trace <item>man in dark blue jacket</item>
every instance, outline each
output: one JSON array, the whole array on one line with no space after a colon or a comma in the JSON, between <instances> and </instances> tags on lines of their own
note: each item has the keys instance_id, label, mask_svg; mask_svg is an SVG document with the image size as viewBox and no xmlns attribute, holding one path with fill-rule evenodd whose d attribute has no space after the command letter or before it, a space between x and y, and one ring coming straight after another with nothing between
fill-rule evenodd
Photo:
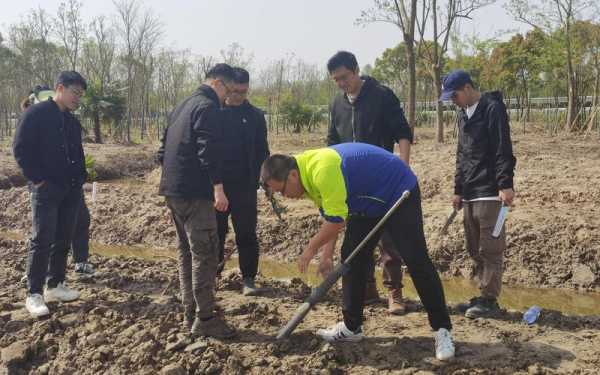
<instances>
[{"instance_id":1,"label":"man in dark blue jacket","mask_svg":"<svg viewBox=\"0 0 600 375\"><path fill-rule=\"evenodd\" d=\"M339 51L328 62L327 67L331 77L342 91L336 95L331 105L331 121L328 132L327 142L328 146L346 142L362 142L374 145L393 153L395 142L398 146L400 159L409 165L410 144L412 140L412 134L398 99L392 90L368 76L361 76L356 58L351 52ZM388 311L392 314L403 314L405 309L402 293L402 260L388 233L383 232L380 245L384 284L388 290ZM369 280L366 290L366 304L379 300L374 274L375 270L374 260L370 259Z\"/></svg>"},{"instance_id":2,"label":"man in dark blue jacket","mask_svg":"<svg viewBox=\"0 0 600 375\"><path fill-rule=\"evenodd\" d=\"M465 312L465 317L472 318L488 316L499 309L497 299L501 290L504 252L506 248L506 235L504 227L496 238L492 234L502 205L511 206L514 198L513 179L516 159L513 155L508 114L500 93L494 92L482 93L475 88L469 74L461 70L456 70L449 73L444 79L441 100L452 100L460 109L459 126L459 136L457 150L454 194L452 203L455 210L459 210L464 207L464 224L467 250L475 263L474 272L479 284L481 295L460 306Z\"/></svg>"},{"instance_id":3,"label":"man in dark blue jacket","mask_svg":"<svg viewBox=\"0 0 600 375\"><path fill-rule=\"evenodd\" d=\"M64 71L59 74L56 81L54 98L29 107L20 120L13 143L13 150L16 161L28 181L31 194L32 228L27 263L28 295L26 299L26 308L31 315L37 317L50 314L46 302L57 301L67 302L79 298L79 293L66 287L64 283L68 250L73 234L82 196L82 186L86 178L85 164L81 136L81 124L71 112L75 110L87 87L86 80L76 71Z\"/></svg>"},{"instance_id":4,"label":"man in dark blue jacket","mask_svg":"<svg viewBox=\"0 0 600 375\"><path fill-rule=\"evenodd\" d=\"M266 123L263 112L249 103L246 99L249 87L249 73L243 68L234 68L235 76L231 94L226 100L226 106L224 110L225 120L220 128L224 151L222 165L222 175L224 190L229 202L228 210L217 212L217 218L219 234L220 258L221 270L224 262L224 246L228 228L228 219L231 215L239 257L239 264L243 279L243 294L248 296L259 293L254 281L257 273L259 257L259 249L256 231L257 221L257 193L260 167L269 154Z\"/></svg>"},{"instance_id":5,"label":"man in dark blue jacket","mask_svg":"<svg viewBox=\"0 0 600 375\"><path fill-rule=\"evenodd\" d=\"M228 201L223 188L221 163L223 159L223 146L219 129L223 121L221 106L227 96L231 93L234 74L232 68L226 64L217 64L207 73L206 80L191 96L178 104L169 117L169 124L163 135L158 153L158 158L162 165L162 171L158 194L165 196L167 205L171 212L178 236L179 266L180 285L184 310L184 327L194 335L227 338L235 335L235 331L223 320L214 314L215 302L214 294L219 252L216 216L214 211L224 211L228 209Z\"/></svg>"}]
</instances>

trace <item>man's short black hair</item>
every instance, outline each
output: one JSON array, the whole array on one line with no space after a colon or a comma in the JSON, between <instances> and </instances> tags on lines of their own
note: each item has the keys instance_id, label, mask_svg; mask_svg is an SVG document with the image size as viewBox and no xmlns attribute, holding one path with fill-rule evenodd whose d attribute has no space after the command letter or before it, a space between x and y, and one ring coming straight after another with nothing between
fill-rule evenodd
<instances>
[{"instance_id":1,"label":"man's short black hair","mask_svg":"<svg viewBox=\"0 0 600 375\"><path fill-rule=\"evenodd\" d=\"M233 82L235 76L234 69L230 65L223 63L219 63L212 67L206 74L206 79L221 79L227 82Z\"/></svg>"},{"instance_id":2,"label":"man's short black hair","mask_svg":"<svg viewBox=\"0 0 600 375\"><path fill-rule=\"evenodd\" d=\"M233 69L235 74L234 78L234 82L237 84L245 84L249 83L249 73L246 69L239 67L234 67Z\"/></svg>"},{"instance_id":3,"label":"man's short black hair","mask_svg":"<svg viewBox=\"0 0 600 375\"><path fill-rule=\"evenodd\" d=\"M31 90L30 94L35 94L36 96L42 91L46 91L51 90L49 86L44 84L45 85L37 85Z\"/></svg>"},{"instance_id":4,"label":"man's short black hair","mask_svg":"<svg viewBox=\"0 0 600 375\"><path fill-rule=\"evenodd\" d=\"M282 154L272 154L262 163L260 178L261 184L265 185L270 180L282 182L287 178L291 170L298 170L298 166L295 158L291 156Z\"/></svg>"},{"instance_id":5,"label":"man's short black hair","mask_svg":"<svg viewBox=\"0 0 600 375\"><path fill-rule=\"evenodd\" d=\"M352 71L356 71L358 67L358 63L355 55L350 52L346 51L339 51L329 59L327 65L328 72L331 73L340 67L344 67Z\"/></svg>"},{"instance_id":6,"label":"man's short black hair","mask_svg":"<svg viewBox=\"0 0 600 375\"><path fill-rule=\"evenodd\" d=\"M75 71L62 71L57 76L55 84L55 89L61 83L65 88L69 87L73 85L80 85L85 91L87 88L87 83L85 79L81 75L81 74Z\"/></svg>"}]
</instances>

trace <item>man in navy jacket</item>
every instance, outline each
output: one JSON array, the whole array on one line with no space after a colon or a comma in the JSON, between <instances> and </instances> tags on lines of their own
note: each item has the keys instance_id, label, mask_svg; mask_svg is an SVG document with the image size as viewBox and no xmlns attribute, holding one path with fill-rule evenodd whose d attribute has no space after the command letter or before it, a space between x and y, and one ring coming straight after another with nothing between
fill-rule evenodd
<instances>
[{"instance_id":1,"label":"man in navy jacket","mask_svg":"<svg viewBox=\"0 0 600 375\"><path fill-rule=\"evenodd\" d=\"M79 298L79 293L66 287L64 283L67 258L82 197L82 186L86 178L85 164L81 136L81 124L72 113L79 105L79 101L87 87L85 79L76 71L64 71L59 74L56 81L54 98L29 107L20 120L13 143L13 150L16 161L28 181L31 194L32 227L27 264L28 292L26 300L26 308L31 315L37 317L50 314L46 302L57 301L71 301Z\"/></svg>"}]
</instances>

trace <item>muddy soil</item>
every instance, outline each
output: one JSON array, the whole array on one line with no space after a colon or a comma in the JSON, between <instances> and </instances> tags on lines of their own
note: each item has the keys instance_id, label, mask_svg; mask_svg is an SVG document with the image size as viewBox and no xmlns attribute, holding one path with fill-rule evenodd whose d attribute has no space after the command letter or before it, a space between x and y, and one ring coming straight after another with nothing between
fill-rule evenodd
<instances>
[{"instance_id":1,"label":"muddy soil","mask_svg":"<svg viewBox=\"0 0 600 375\"><path fill-rule=\"evenodd\" d=\"M571 137L552 138L537 132L523 134L513 130L514 150L518 159L515 182L517 194L516 204L507 221L508 243L505 265L505 282L515 285L570 288L600 291L600 159L600 147L597 141ZM111 182L99 182L97 201L91 204L89 192L87 198L92 214L92 241L99 243L121 245L136 245L155 248L176 246L175 231L170 222L164 200L157 195L160 170L154 169L152 160L154 148L150 146L133 147L86 145L86 150L95 155L103 176L133 176ZM447 236L440 236L439 231L450 208L449 204L453 190L455 142L449 133L445 144L435 144L432 130L418 129L418 141L411 150L411 166L419 177L422 192L426 234L431 255L439 270L446 276L470 276L472 267L464 247L461 217L452 225ZM278 260L294 261L320 224L317 212L309 201L279 200L285 206L284 223L278 221L264 197L259 192L259 219L258 230L262 254ZM27 234L30 225L27 188L19 187L0 191L0 229ZM271 147L274 152L294 152L322 145L324 134L318 133L306 136L271 135ZM236 248L230 238L227 248L232 251ZM145 172L145 177L135 178Z\"/></svg>"},{"instance_id":2,"label":"muddy soil","mask_svg":"<svg viewBox=\"0 0 600 375\"><path fill-rule=\"evenodd\" d=\"M226 271L218 286L219 313L239 330L236 338L224 341L202 338L191 338L181 329L182 311L179 303L175 260L165 259L156 262L136 259L91 257L99 271L93 279L78 278L69 270L69 285L81 291L81 300L66 304L50 303L51 317L41 320L30 318L23 308L25 292L20 280L25 268L26 241L2 239L0 243L0 344L1 351L0 373L9 374L288 374L579 374L598 374L600 370L600 317L567 317L556 311L545 311L536 324L528 327L520 321L521 314L513 311L503 311L490 320L467 320L452 310L457 357L445 364L433 357L433 338L421 307L413 300L409 314L402 317L388 316L383 303L366 308L365 338L362 343L325 344L314 335L315 329L329 325L339 318L340 290L332 290L324 302L316 308L288 339L278 342L273 339L311 289L300 280L273 280L259 276L258 282L266 290L261 297L245 297L240 294L241 280L236 270Z\"/></svg>"},{"instance_id":3,"label":"muddy soil","mask_svg":"<svg viewBox=\"0 0 600 375\"><path fill-rule=\"evenodd\" d=\"M103 144L85 143L84 147L86 155L91 155L95 160L95 168L97 176L97 180L107 180L128 177L140 177L156 166L154 159L156 147L152 145L137 145L127 146L115 144ZM14 187L25 186L26 180L20 172L15 163L10 143L7 139L5 142L0 144L0 190Z\"/></svg>"}]
</instances>

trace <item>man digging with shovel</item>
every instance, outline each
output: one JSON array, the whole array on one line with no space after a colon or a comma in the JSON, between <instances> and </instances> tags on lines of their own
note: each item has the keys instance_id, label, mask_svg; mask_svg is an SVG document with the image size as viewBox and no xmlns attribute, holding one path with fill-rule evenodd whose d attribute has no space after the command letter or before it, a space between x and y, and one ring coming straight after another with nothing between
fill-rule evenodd
<instances>
[{"instance_id":1,"label":"man digging with shovel","mask_svg":"<svg viewBox=\"0 0 600 375\"><path fill-rule=\"evenodd\" d=\"M383 226L391 235L393 241L408 269L429 318L429 322L435 333L435 344L436 356L440 361L454 357L454 347L450 333L451 324L440 279L428 255L423 228L420 194L416 176L405 163L391 153L375 146L361 143L344 143L330 147L307 151L295 156L277 154L269 157L262 165L261 180L266 188L289 198L299 198L306 196L316 204L324 220L318 232L309 242L299 259L300 272L305 272L311 259L321 250L319 271L325 275L333 269L333 254L335 241L340 230L347 226L341 250L341 257L343 262L400 198L406 190L411 194L389 217ZM365 291L368 274L367 265L381 234L379 230L349 262L349 270L342 276L343 298L343 321L328 329L319 329L316 334L327 341L360 341L363 337L362 327Z\"/></svg>"}]
</instances>

